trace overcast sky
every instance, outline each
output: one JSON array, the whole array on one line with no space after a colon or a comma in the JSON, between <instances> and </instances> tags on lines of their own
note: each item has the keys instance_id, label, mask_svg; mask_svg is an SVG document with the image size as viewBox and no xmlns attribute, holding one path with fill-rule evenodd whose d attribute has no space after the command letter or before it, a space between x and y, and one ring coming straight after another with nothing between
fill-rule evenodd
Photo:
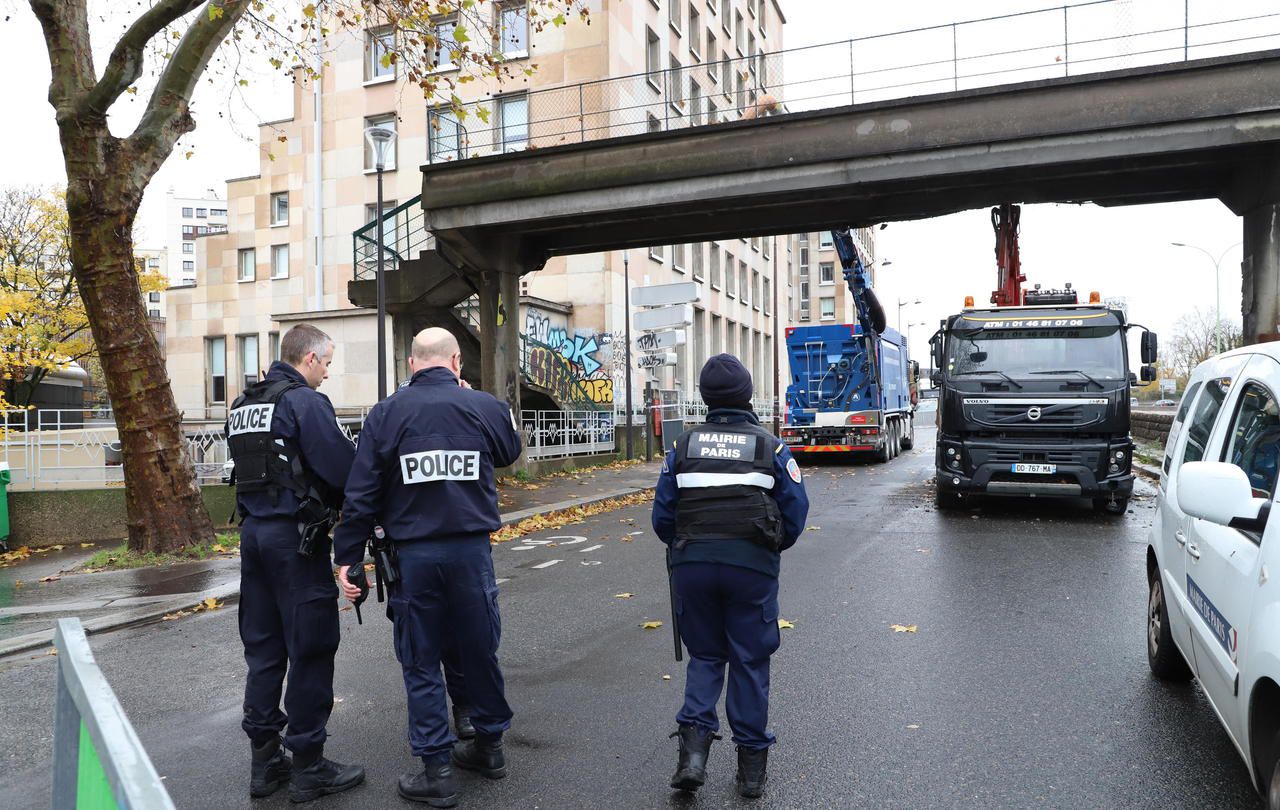
<instances>
[{"instance_id":1,"label":"overcast sky","mask_svg":"<svg viewBox=\"0 0 1280 810\"><path fill-rule=\"evenodd\" d=\"M1175 318L1196 306L1211 308L1214 303L1213 261L1198 251L1171 247L1175 240L1197 245L1217 256L1226 251L1220 287L1223 311L1239 321L1241 221L1216 201L1114 209L1068 205L1031 205L1022 210L1022 259L1029 282L1055 288L1069 281L1078 289L1128 299L1131 318L1168 335ZM922 323L912 328L912 353L924 361L925 343L940 319L959 309L966 294L983 303L995 285L994 238L985 209L920 222L894 223L879 233L879 254L893 263L879 274L879 291L895 324L899 299L924 301L902 309L902 324ZM162 218L156 202L171 185L181 193L198 193L211 184L258 171L257 122L289 115L290 86L267 70L252 74L250 87L240 95L229 92L225 79L201 85L193 105L199 128L159 172L143 207L141 243L159 240ZM0 129L0 176L4 184L63 182L64 176L52 111L47 102L48 66L38 26L24 1L0 0L0 10L12 17L0 25L0 75L6 76L4 98L12 123ZM865 0L781 0L786 17L785 45L793 48L1050 7L1048 0L915 0L890 4ZM1072 41L1180 27L1183 4L1162 0L1125 0L1071 12ZM962 57L1050 41L1060 36L1061 17L1049 14L960 27L957 40ZM1274 0L1191 0L1192 44L1280 31L1275 16L1235 26L1204 25L1217 20L1274 12ZM947 30L864 44L859 51L900 65L950 57L951 36ZM1130 37L1131 65L1142 58L1142 50L1167 46L1182 35L1177 31L1158 37ZM1192 56L1276 46L1277 39L1193 48ZM113 112L113 129L125 133L135 112L130 99ZM904 85L919 74L889 72L880 75ZM988 62L973 60L974 72L992 69ZM920 93L946 88L928 84L914 87ZM1038 72L1024 72L1007 78L1039 78ZM1072 58L1092 55L1079 47ZM889 92L900 95L913 90L900 87ZM825 51L815 59L826 69ZM91 7L111 7L100 0Z\"/></svg>"}]
</instances>

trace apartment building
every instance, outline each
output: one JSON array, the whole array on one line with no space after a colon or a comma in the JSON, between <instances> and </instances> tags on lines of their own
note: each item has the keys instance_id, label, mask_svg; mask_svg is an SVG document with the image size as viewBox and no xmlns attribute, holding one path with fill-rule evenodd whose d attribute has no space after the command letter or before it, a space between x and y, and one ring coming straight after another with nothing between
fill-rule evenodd
<instances>
[{"instance_id":1,"label":"apartment building","mask_svg":"<svg viewBox=\"0 0 1280 810\"><path fill-rule=\"evenodd\" d=\"M796 238L795 310L792 314L789 326L827 323L852 323L855 319L853 301L843 277L843 273L830 230L800 234ZM863 260L870 268L871 281L874 288L882 262L876 255L875 232L870 227L853 230L854 242ZM894 315L891 302L883 301L892 326Z\"/></svg>"},{"instance_id":2,"label":"apartment building","mask_svg":"<svg viewBox=\"0 0 1280 810\"><path fill-rule=\"evenodd\" d=\"M613 109L647 111L621 127L614 112L609 134L627 134L736 119L749 110L766 87L764 53L783 49L784 18L775 0L637 0L625 3L591 3L591 25L572 18L564 27L531 28L524 2L489 3L500 35L493 45L516 68L510 78L491 78L458 85L458 94L486 114L460 117L421 98L382 58L390 32L376 27L336 43L318 84L297 76L292 118L260 125L263 154L259 174L227 181L227 232L195 240L196 285L168 292L168 368L180 407L224 407L278 356L279 334L298 322L312 322L335 336L339 349L325 391L337 406L365 406L376 400L375 316L349 300L349 281L371 277L370 229L353 236L377 216L373 154L362 133L372 125L392 128L398 135L384 172L385 241L398 250L387 271L396 273L400 254L412 259L421 164L564 142L543 123L556 119L557 88L574 88L581 83L615 77L620 92ZM761 396L773 391L775 342L794 305L797 239L780 235L555 258L523 280L518 319L526 347L522 354L526 386L560 408L610 408L621 395L625 373L625 271L634 286L694 280L702 292L677 365L658 374L659 385L694 397L698 370L707 356L722 351L736 353L755 372ZM413 332L427 325L456 325L438 309L391 306L389 377L394 383L406 375L404 355ZM447 43L454 18L434 20L437 35ZM440 71L450 73L447 44L441 50ZM520 69L526 62L538 65L530 76ZM635 371L637 391L645 379Z\"/></svg>"},{"instance_id":3,"label":"apartment building","mask_svg":"<svg viewBox=\"0 0 1280 810\"><path fill-rule=\"evenodd\" d=\"M227 225L227 203L214 188L207 189L201 197L181 197L171 188L166 192L163 242L166 252L165 262L162 268L169 280L170 286L186 286L195 284L197 277L197 261L196 240L207 235L225 233Z\"/></svg>"}]
</instances>

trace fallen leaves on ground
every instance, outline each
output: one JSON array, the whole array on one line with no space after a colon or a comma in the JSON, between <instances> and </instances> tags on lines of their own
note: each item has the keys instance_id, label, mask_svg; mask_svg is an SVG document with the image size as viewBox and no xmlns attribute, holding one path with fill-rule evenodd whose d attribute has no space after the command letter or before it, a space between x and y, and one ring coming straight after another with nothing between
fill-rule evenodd
<instances>
[{"instance_id":1,"label":"fallen leaves on ground","mask_svg":"<svg viewBox=\"0 0 1280 810\"><path fill-rule=\"evenodd\" d=\"M807 529L809 531L820 531L822 527L818 526L808 526Z\"/></svg>"},{"instance_id":2,"label":"fallen leaves on ground","mask_svg":"<svg viewBox=\"0 0 1280 810\"><path fill-rule=\"evenodd\" d=\"M779 629L794 629L795 626L793 622L782 618L778 618L777 622Z\"/></svg>"},{"instance_id":3,"label":"fallen leaves on ground","mask_svg":"<svg viewBox=\"0 0 1280 810\"><path fill-rule=\"evenodd\" d=\"M652 621L648 621L641 623L640 627L647 630L660 628L664 623L661 621L656 620Z\"/></svg>"},{"instance_id":4,"label":"fallen leaves on ground","mask_svg":"<svg viewBox=\"0 0 1280 810\"><path fill-rule=\"evenodd\" d=\"M59 581L61 577L58 575L51 575L43 577L38 582L45 583L49 583Z\"/></svg>"},{"instance_id":5,"label":"fallen leaves on ground","mask_svg":"<svg viewBox=\"0 0 1280 810\"><path fill-rule=\"evenodd\" d=\"M649 502L653 499L653 490L646 490L641 492L609 499L591 504L531 517L514 524L503 527L491 535L491 543L495 544L509 541L541 531L561 528L566 525L583 522L587 518L626 507Z\"/></svg>"},{"instance_id":6,"label":"fallen leaves on ground","mask_svg":"<svg viewBox=\"0 0 1280 810\"><path fill-rule=\"evenodd\" d=\"M79 546L81 548L90 548L94 546L94 544L89 542L84 542L86 543L80 543Z\"/></svg>"},{"instance_id":7,"label":"fallen leaves on ground","mask_svg":"<svg viewBox=\"0 0 1280 810\"><path fill-rule=\"evenodd\" d=\"M634 594L627 592L620 593L614 594L614 598L623 599L628 599L633 598Z\"/></svg>"},{"instance_id":8,"label":"fallen leaves on ground","mask_svg":"<svg viewBox=\"0 0 1280 810\"><path fill-rule=\"evenodd\" d=\"M670 681L672 678L672 676L668 674L664 674L663 676L662 674L662 679L665 680Z\"/></svg>"},{"instance_id":9,"label":"fallen leaves on ground","mask_svg":"<svg viewBox=\"0 0 1280 810\"><path fill-rule=\"evenodd\" d=\"M213 597L208 597L196 605L189 609L184 609L162 616L162 621L171 621L185 617L201 611L211 611L221 608L225 603Z\"/></svg>"},{"instance_id":10,"label":"fallen leaves on ground","mask_svg":"<svg viewBox=\"0 0 1280 810\"><path fill-rule=\"evenodd\" d=\"M918 625L914 624L909 625L895 624L891 624L890 626L894 633L916 633L918 629Z\"/></svg>"},{"instance_id":11,"label":"fallen leaves on ground","mask_svg":"<svg viewBox=\"0 0 1280 810\"><path fill-rule=\"evenodd\" d=\"M197 605L194 609L198 611L201 610L214 610L222 607L223 603L212 597L205 598L199 605Z\"/></svg>"},{"instance_id":12,"label":"fallen leaves on ground","mask_svg":"<svg viewBox=\"0 0 1280 810\"><path fill-rule=\"evenodd\" d=\"M32 552L29 547L23 546L7 552L0 553L0 567L4 567L26 559L30 557Z\"/></svg>"}]
</instances>

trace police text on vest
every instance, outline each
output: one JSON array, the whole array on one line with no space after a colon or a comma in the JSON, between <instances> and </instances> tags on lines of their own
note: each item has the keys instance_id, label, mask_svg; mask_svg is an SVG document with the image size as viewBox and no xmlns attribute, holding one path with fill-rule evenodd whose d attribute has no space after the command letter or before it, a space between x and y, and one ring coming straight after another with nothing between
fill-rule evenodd
<instances>
[{"instance_id":1,"label":"police text on vest","mask_svg":"<svg viewBox=\"0 0 1280 810\"><path fill-rule=\"evenodd\" d=\"M268 432L271 427L275 404L269 403L239 407L232 410L228 416L227 436L233 436L245 433L256 432Z\"/></svg>"},{"instance_id":2,"label":"police text on vest","mask_svg":"<svg viewBox=\"0 0 1280 810\"><path fill-rule=\"evenodd\" d=\"M468 451L446 450L441 449L403 455L400 458L404 485L450 480L457 481L471 481L479 479L479 451Z\"/></svg>"}]
</instances>

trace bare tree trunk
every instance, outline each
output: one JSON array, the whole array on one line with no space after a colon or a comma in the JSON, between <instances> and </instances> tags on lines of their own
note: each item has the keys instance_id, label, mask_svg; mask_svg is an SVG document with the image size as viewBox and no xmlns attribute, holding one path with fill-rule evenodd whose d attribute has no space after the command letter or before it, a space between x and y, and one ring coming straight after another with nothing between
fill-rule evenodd
<instances>
[{"instance_id":1,"label":"bare tree trunk","mask_svg":"<svg viewBox=\"0 0 1280 810\"><path fill-rule=\"evenodd\" d=\"M134 260L131 233L143 187L121 187L129 181L107 168L117 159L120 142L108 136L88 137L75 127L63 130L64 152L80 159L69 159L67 204L71 231L72 265L100 356L120 438L125 473L129 549L137 551L170 551L213 538L213 528L182 437L180 419L160 350L147 319Z\"/></svg>"}]
</instances>

